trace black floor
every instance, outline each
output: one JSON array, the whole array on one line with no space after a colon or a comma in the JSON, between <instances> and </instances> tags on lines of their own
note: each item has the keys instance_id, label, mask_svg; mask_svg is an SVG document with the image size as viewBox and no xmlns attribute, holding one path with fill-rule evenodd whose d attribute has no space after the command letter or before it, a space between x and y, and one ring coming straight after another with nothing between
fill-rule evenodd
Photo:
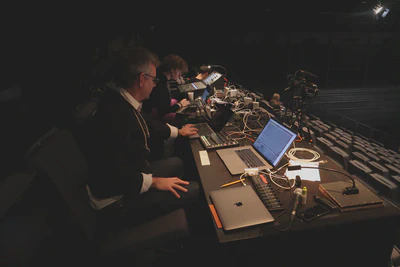
<instances>
[{"instance_id":1,"label":"black floor","mask_svg":"<svg viewBox=\"0 0 400 267\"><path fill-rule=\"evenodd\" d=\"M216 242L216 237L213 223L206 204L204 194L201 195L201 200L195 212L188 214L190 235L186 240L165 245L159 249L150 249L106 259L99 258L91 253L91 247L87 243L83 233L74 221L72 216L57 190L46 176L38 174L27 189L7 212L0 222L0 257L2 266L150 266L165 266L165 264L179 266L186 265L188 261L193 261L190 266L203 266L207 263L205 258L200 256L206 249L209 256L217 250L211 249ZM196 180L196 171L188 171L188 176Z\"/></svg>"}]
</instances>

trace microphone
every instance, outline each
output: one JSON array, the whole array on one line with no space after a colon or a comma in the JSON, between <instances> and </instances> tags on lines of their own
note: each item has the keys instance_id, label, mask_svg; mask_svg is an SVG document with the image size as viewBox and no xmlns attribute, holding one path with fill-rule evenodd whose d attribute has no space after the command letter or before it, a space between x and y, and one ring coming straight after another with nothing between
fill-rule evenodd
<instances>
[{"instance_id":1,"label":"microphone","mask_svg":"<svg viewBox=\"0 0 400 267\"><path fill-rule=\"evenodd\" d=\"M302 190L300 188L296 188L293 193L295 194L295 198L293 206L293 209L291 215L291 221L293 221L295 217L298 206L301 200Z\"/></svg>"},{"instance_id":2,"label":"microphone","mask_svg":"<svg viewBox=\"0 0 400 267\"><path fill-rule=\"evenodd\" d=\"M300 71L303 72L303 73L308 75L314 78L318 78L318 76L305 70Z\"/></svg>"}]
</instances>

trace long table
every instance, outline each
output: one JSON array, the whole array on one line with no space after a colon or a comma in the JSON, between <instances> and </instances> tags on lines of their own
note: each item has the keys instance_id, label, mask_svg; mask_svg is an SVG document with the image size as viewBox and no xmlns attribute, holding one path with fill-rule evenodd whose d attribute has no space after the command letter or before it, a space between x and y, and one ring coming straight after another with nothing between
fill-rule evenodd
<instances>
[{"instance_id":1,"label":"long table","mask_svg":"<svg viewBox=\"0 0 400 267\"><path fill-rule=\"evenodd\" d=\"M388 200L384 200L384 207L348 212L334 212L311 222L304 222L296 218L290 228L285 231L275 229L284 229L289 223L290 214L291 210L280 216L275 222L228 232L218 228L213 219L217 241L222 249L221 255L241 255L233 262L249 264L254 261L255 265L258 261L277 264L269 266L294 266L291 264L302 262L301 266L386 266L390 257L400 219L400 210ZM208 156L211 164L202 166L199 154L204 149L199 139L192 139L190 144L201 182L208 204L212 204L208 192L219 188L224 184L238 179L240 175L232 176L219 157L215 150L208 150ZM312 194L321 195L318 190L319 182L302 180L302 185L306 186L308 190L307 204L298 208L302 209L317 204L313 199ZM343 175L319 169L321 182L328 182L349 178ZM291 204L292 199L289 190L284 191L275 185L274 188L285 207ZM345 172L338 163L321 153L321 160L326 159L328 162L322 166ZM317 150L314 146L305 141L295 143L297 147L302 147ZM309 158L309 153L301 152L295 156ZM282 211L272 211L272 216L277 217ZM252 142L245 139L240 144L248 144ZM280 165L284 164L289 160L285 158L281 161ZM242 186L241 184L231 186Z\"/></svg>"}]
</instances>

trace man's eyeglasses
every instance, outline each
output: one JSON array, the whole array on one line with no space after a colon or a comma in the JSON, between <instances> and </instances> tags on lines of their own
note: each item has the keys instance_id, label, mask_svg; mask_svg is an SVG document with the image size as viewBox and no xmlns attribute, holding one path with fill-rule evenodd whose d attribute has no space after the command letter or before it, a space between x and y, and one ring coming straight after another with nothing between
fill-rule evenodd
<instances>
[{"instance_id":1,"label":"man's eyeglasses","mask_svg":"<svg viewBox=\"0 0 400 267\"><path fill-rule=\"evenodd\" d=\"M159 78L153 76L146 73L144 73L144 75L149 77L152 78L152 79L155 85L156 84L159 82Z\"/></svg>"}]
</instances>

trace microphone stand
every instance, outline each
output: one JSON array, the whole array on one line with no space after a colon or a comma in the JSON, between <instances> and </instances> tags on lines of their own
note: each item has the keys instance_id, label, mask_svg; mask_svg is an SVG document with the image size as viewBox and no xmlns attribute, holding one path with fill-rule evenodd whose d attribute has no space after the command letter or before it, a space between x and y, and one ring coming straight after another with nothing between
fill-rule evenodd
<instances>
[{"instance_id":1,"label":"microphone stand","mask_svg":"<svg viewBox=\"0 0 400 267\"><path fill-rule=\"evenodd\" d=\"M344 188L342 192L345 195L359 194L359 189L356 187L354 178L347 174L343 172L337 170L321 167L315 167L303 166L299 165L299 169L304 168L319 169L336 172L346 176L350 178L352 182L352 186L346 187Z\"/></svg>"}]
</instances>

